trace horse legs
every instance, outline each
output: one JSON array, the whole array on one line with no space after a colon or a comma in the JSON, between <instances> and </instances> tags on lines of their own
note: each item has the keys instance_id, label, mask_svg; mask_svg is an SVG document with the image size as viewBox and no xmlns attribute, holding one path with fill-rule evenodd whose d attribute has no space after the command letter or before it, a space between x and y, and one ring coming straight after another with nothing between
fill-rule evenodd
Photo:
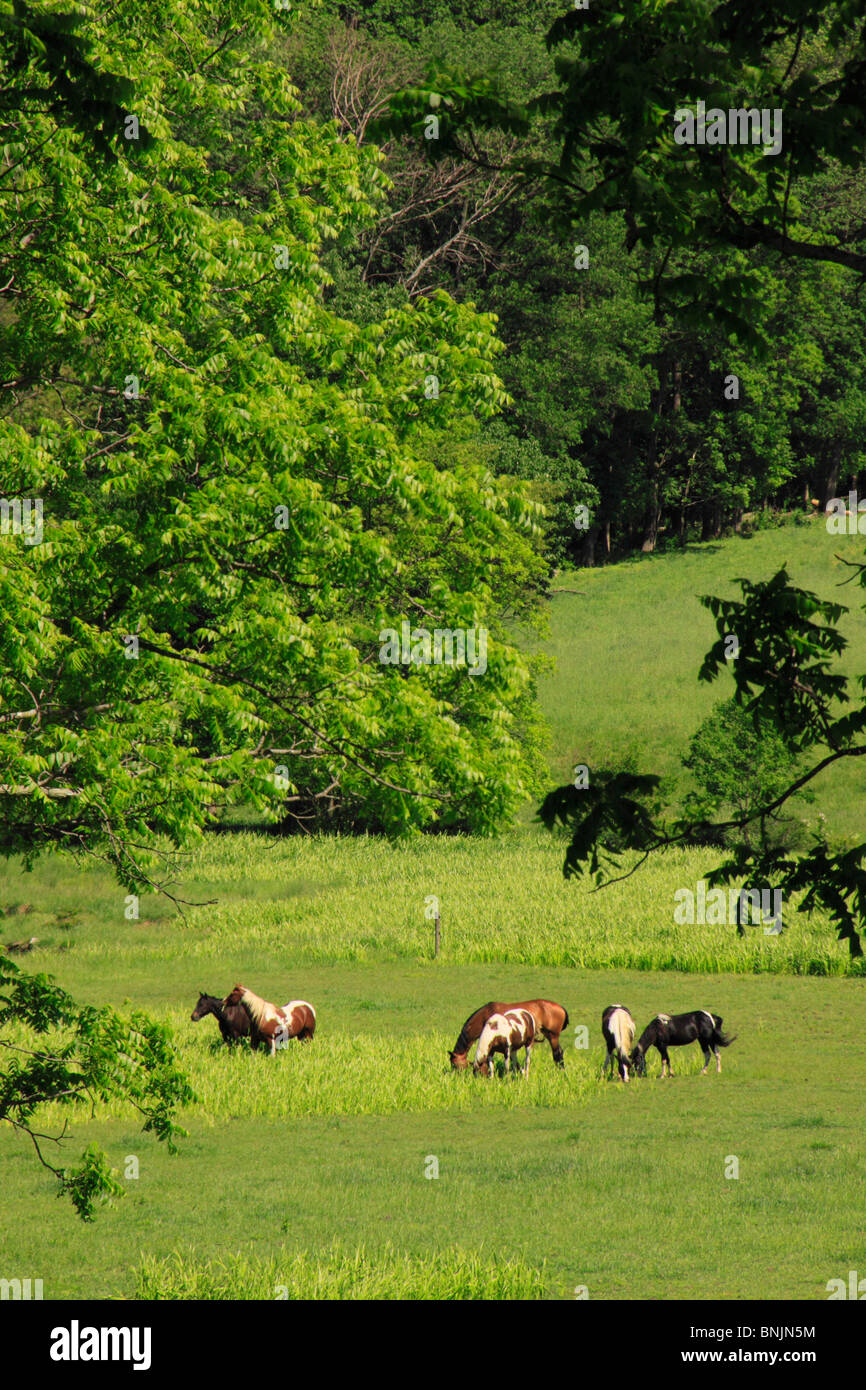
<instances>
[{"instance_id":1,"label":"horse legs","mask_svg":"<svg viewBox=\"0 0 866 1390\"><path fill-rule=\"evenodd\" d=\"M665 1068L667 1068L667 1075L672 1078L673 1074L668 1053L666 1048L659 1048L660 1053L662 1060L662 1078L665 1074Z\"/></svg>"},{"instance_id":2,"label":"horse legs","mask_svg":"<svg viewBox=\"0 0 866 1390\"><path fill-rule=\"evenodd\" d=\"M525 1055L525 1062L523 1072L524 1079L528 1078L531 1057L532 1041L531 1041L526 1044Z\"/></svg>"},{"instance_id":3,"label":"horse legs","mask_svg":"<svg viewBox=\"0 0 866 1390\"><path fill-rule=\"evenodd\" d=\"M613 1071L613 1052L612 1048L608 1047L607 1056L603 1068L603 1076L607 1074L609 1070L612 1078Z\"/></svg>"},{"instance_id":4,"label":"horse legs","mask_svg":"<svg viewBox=\"0 0 866 1390\"><path fill-rule=\"evenodd\" d=\"M701 1042L701 1046L704 1058L704 1065L700 1074L705 1076L709 1065L711 1053L708 1046Z\"/></svg>"},{"instance_id":5,"label":"horse legs","mask_svg":"<svg viewBox=\"0 0 866 1390\"><path fill-rule=\"evenodd\" d=\"M714 1045L713 1050L714 1051L717 1063L717 1074L720 1074L721 1070L721 1058L719 1049L717 1045Z\"/></svg>"},{"instance_id":6,"label":"horse legs","mask_svg":"<svg viewBox=\"0 0 866 1390\"><path fill-rule=\"evenodd\" d=\"M555 1064L560 1068L564 1068L564 1060L563 1051L559 1041L560 1037L560 1033L551 1031L546 1029L542 1029L543 1034L547 1039L550 1045Z\"/></svg>"}]
</instances>

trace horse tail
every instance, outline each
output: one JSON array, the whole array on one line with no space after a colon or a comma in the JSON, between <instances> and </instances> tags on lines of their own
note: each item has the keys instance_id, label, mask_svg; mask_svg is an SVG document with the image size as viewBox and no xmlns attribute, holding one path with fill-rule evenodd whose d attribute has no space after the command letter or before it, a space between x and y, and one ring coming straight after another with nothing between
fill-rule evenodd
<instances>
[{"instance_id":1,"label":"horse tail","mask_svg":"<svg viewBox=\"0 0 866 1390\"><path fill-rule=\"evenodd\" d=\"M565 1031L569 1025L569 1016L567 1011L564 1006L561 1006L563 1010L564 1018L561 1031Z\"/></svg>"},{"instance_id":2,"label":"horse tail","mask_svg":"<svg viewBox=\"0 0 866 1390\"><path fill-rule=\"evenodd\" d=\"M715 1046L728 1047L736 1039L737 1035L725 1035L722 1030L723 1021L722 1016L710 1015L713 1021L713 1036L712 1041Z\"/></svg>"},{"instance_id":3,"label":"horse tail","mask_svg":"<svg viewBox=\"0 0 866 1390\"><path fill-rule=\"evenodd\" d=\"M635 1027L633 1018L623 1006L616 1009L611 1016L609 1022L620 1057L627 1058L633 1049Z\"/></svg>"}]
</instances>

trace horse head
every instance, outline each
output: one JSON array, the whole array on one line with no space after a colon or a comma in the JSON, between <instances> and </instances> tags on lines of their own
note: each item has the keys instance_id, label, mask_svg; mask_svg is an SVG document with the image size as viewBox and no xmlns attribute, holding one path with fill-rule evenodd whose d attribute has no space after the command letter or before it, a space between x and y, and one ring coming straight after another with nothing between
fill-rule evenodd
<instances>
[{"instance_id":1,"label":"horse head","mask_svg":"<svg viewBox=\"0 0 866 1390\"><path fill-rule=\"evenodd\" d=\"M468 1065L468 1053L449 1052L449 1060L452 1069L460 1071L466 1069Z\"/></svg>"},{"instance_id":2,"label":"horse head","mask_svg":"<svg viewBox=\"0 0 866 1390\"><path fill-rule=\"evenodd\" d=\"M638 1044L633 1050L629 1058L629 1065L631 1065L638 1076L646 1077L646 1055Z\"/></svg>"},{"instance_id":3,"label":"horse head","mask_svg":"<svg viewBox=\"0 0 866 1390\"><path fill-rule=\"evenodd\" d=\"M204 992L200 992L198 1002L194 1010L191 1015L191 1021L199 1021L211 1011L211 997Z\"/></svg>"}]
</instances>

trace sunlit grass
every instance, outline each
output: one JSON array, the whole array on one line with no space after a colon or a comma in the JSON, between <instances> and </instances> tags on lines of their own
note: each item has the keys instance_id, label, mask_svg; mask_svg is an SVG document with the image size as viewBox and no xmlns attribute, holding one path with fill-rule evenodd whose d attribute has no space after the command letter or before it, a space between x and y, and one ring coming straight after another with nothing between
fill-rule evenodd
<instances>
[{"instance_id":1,"label":"sunlit grass","mask_svg":"<svg viewBox=\"0 0 866 1390\"><path fill-rule=\"evenodd\" d=\"M598 1061L575 1051L565 1071L554 1067L547 1042L535 1046L527 1079L517 1072L506 1075L500 1061L498 1074L490 1079L451 1071L447 1056L455 1038L439 1032L400 1036L324 1032L310 1043L292 1043L271 1058L263 1050L255 1053L246 1046L229 1048L208 1038L201 1030L192 1035L177 1015L167 1018L173 1026L178 1061L198 1097L181 1120L202 1119L210 1123L231 1118L293 1118L316 1115L378 1115L451 1111L473 1112L531 1107L560 1107L578 1104L600 1085ZM62 1115L86 1116L89 1107L83 1102L71 1111L52 1105L40 1109L40 1123L49 1127L60 1124ZM100 1106L101 1116L134 1119L134 1111L116 1099ZM28 1042L21 1029L7 1030L9 1042Z\"/></svg>"},{"instance_id":2,"label":"sunlit grass","mask_svg":"<svg viewBox=\"0 0 866 1390\"><path fill-rule=\"evenodd\" d=\"M545 1296L544 1269L536 1269L520 1258L505 1256L492 1249L488 1252L451 1248L417 1256L399 1251L389 1242L374 1250L364 1245L351 1249L336 1241L325 1250L283 1253L270 1259L233 1255L230 1260L197 1258L190 1252L177 1251L163 1258L144 1256L136 1273L134 1298L141 1299L269 1300L274 1299L357 1300L392 1299L429 1300L467 1300L540 1299Z\"/></svg>"},{"instance_id":3,"label":"sunlit grass","mask_svg":"<svg viewBox=\"0 0 866 1390\"><path fill-rule=\"evenodd\" d=\"M187 908L183 919L154 897L142 898L138 922L124 919L124 894L108 875L95 871L80 876L70 864L47 860L30 876L13 869L7 880L6 903L33 909L13 917L16 933L38 936L40 946L26 959L30 967L51 970L65 958L76 971L97 960L165 962L213 956L242 942L245 949L277 952L286 963L431 960L434 930L424 911L430 895L439 899L443 962L711 972L837 975L863 972L820 913L810 919L785 903L783 935L768 936L756 925L741 939L729 925L677 925L674 920L676 890L695 887L714 863L711 853L674 849L649 861L633 875L600 891L562 878L564 843L534 827L492 841L457 837L426 838L396 847L373 837L272 838L252 831L209 838L184 861L180 891L193 902L216 898L211 905Z\"/></svg>"}]
</instances>

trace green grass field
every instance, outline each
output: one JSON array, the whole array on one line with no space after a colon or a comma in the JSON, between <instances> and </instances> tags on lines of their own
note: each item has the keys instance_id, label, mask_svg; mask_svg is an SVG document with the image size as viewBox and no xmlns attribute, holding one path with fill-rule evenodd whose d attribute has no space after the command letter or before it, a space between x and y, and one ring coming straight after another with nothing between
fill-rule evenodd
<instances>
[{"instance_id":1,"label":"green grass field","mask_svg":"<svg viewBox=\"0 0 866 1390\"><path fill-rule=\"evenodd\" d=\"M138 920L126 920L124 892L104 873L53 858L26 875L13 863L2 871L2 940L33 934L40 940L25 967L49 972L79 1000L142 1009L169 1023L198 1099L182 1117L189 1134L173 1158L120 1107L73 1113L70 1161L93 1139L106 1148L127 1195L82 1225L20 1137L0 1132L0 1277L43 1278L46 1298L150 1297L573 1298L584 1288L590 1298L826 1298L826 1282L866 1263L858 1200L866 1172L862 1136L864 974L820 918L807 921L786 904L784 935L673 923L674 891L695 885L714 861L698 851L673 851L602 893L562 879L563 844L526 825L494 842L433 836L395 847L373 838L283 839L246 830L212 836L178 865L183 895L202 904L178 919L167 902L143 898ZM679 750L720 691L700 689L694 677L712 627L690 594L724 589L734 574L771 574L790 550L790 571L805 585L828 593L839 576L824 555L844 544L810 526L563 580L590 593L553 600L553 636L561 667L542 688L562 771L633 748L641 768L673 774ZM536 1050L529 1078L479 1079L447 1070L447 1054L466 1015L487 998L558 998L570 1011L565 1074L555 1071L547 1045ZM738 1037L723 1057L723 1074L702 1076L696 1047L673 1052L674 1079L662 1081L654 1052L648 1080L622 1085L602 1081L601 1010L622 1000L642 1027L656 1012L711 1008ZM269 1057L219 1046L215 1020L189 1021L199 989L224 994L237 979L276 1002L304 996L317 1006L316 1040ZM841 837L863 832L862 802L852 781L833 781L820 796ZM435 963L425 902L439 898L444 942ZM866 654L866 626L851 619L852 671ZM54 1131L60 1115L47 1108L39 1127ZM123 1177L134 1155L140 1176Z\"/></svg>"}]
</instances>

